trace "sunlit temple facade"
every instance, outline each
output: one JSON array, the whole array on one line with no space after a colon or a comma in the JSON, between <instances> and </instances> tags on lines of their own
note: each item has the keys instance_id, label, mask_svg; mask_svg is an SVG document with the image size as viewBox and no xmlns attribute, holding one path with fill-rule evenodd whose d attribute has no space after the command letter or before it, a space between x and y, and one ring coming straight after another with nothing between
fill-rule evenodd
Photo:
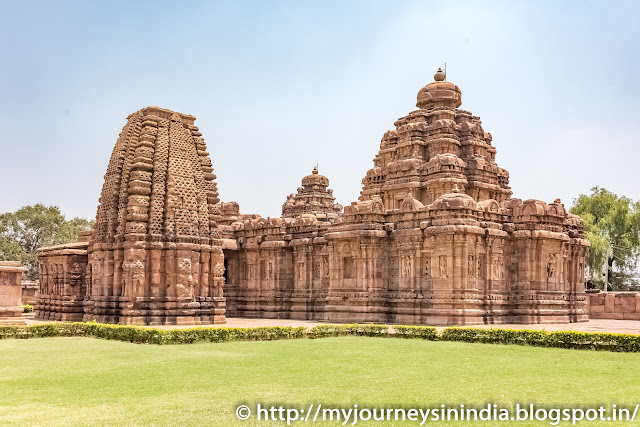
<instances>
[{"instance_id":1,"label":"sunlit temple facade","mask_svg":"<svg viewBox=\"0 0 640 427\"><path fill-rule=\"evenodd\" d=\"M284 202L281 218L263 218L256 214L242 214L237 202L220 203L210 158L194 117L151 106L130 115L111 157L92 234L78 243L39 250L41 288L36 317L61 320L95 320L113 323L154 324L196 324L223 323L226 317L281 318L339 322L366 322L445 325L454 324L547 323L587 321L587 308L584 290L584 260L587 247L580 218L567 212L559 200L550 203L512 198L508 172L497 166L491 134L484 131L480 119L461 108L461 91L439 70L434 80L419 91L416 110L395 121L394 128L384 134L372 168L365 173L360 199L343 208L334 199L328 179L315 169Z\"/></svg>"}]
</instances>

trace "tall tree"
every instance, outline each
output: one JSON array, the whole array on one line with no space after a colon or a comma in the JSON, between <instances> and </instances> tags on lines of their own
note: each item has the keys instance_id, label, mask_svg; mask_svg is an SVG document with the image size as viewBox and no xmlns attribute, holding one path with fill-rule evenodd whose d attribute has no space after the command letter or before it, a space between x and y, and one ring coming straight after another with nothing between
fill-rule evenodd
<instances>
[{"instance_id":1,"label":"tall tree","mask_svg":"<svg viewBox=\"0 0 640 427\"><path fill-rule=\"evenodd\" d=\"M19 260L28 268L27 277L32 280L37 278L38 271L36 251L39 247L75 242L79 232L92 228L92 222L81 218L66 219L58 207L37 204L24 207L15 212L0 214L0 260Z\"/></svg>"},{"instance_id":2,"label":"tall tree","mask_svg":"<svg viewBox=\"0 0 640 427\"><path fill-rule=\"evenodd\" d=\"M591 280L603 286L605 277L613 289L624 289L629 283L629 279L636 267L638 255L640 254L640 202L634 202L629 198L617 195L601 187L593 187L590 195L580 195L575 201L571 212L581 216L584 221L586 234L591 244L587 260Z\"/></svg>"}]
</instances>

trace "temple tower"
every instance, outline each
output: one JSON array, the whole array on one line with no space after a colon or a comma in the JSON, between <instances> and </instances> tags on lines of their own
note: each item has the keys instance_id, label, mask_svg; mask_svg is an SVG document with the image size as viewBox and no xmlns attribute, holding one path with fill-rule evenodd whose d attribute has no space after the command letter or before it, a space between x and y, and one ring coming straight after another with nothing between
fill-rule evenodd
<instances>
[{"instance_id":1,"label":"temple tower","mask_svg":"<svg viewBox=\"0 0 640 427\"><path fill-rule=\"evenodd\" d=\"M368 171L364 179L360 200L368 200L380 196L386 209L400 209L405 200L414 198L424 205L432 204L439 196L459 190L467 194L477 201L492 199L501 202L508 199L512 193L508 185L509 175L507 171L498 167L495 161L496 150L491 144L491 134L484 132L479 118L459 108L461 104L461 92L458 86L445 80L445 74L439 69L434 78L434 82L428 84L419 91L416 105L419 109L396 121L394 130L387 131L382 138L379 152L374 159L374 167Z\"/></svg>"},{"instance_id":2,"label":"temple tower","mask_svg":"<svg viewBox=\"0 0 640 427\"><path fill-rule=\"evenodd\" d=\"M297 189L297 194L290 194L282 207L282 216L286 218L294 218L304 214L334 214L334 216L342 212L342 206L335 202L335 198L333 195L333 190L328 189L329 183L329 178L319 174L316 166L310 175L305 176L302 180L302 186Z\"/></svg>"},{"instance_id":3,"label":"temple tower","mask_svg":"<svg viewBox=\"0 0 640 427\"><path fill-rule=\"evenodd\" d=\"M202 135L194 124L195 117L155 107L148 107L130 115L117 141L108 166L97 212L95 229L88 248L91 282L87 289L84 306L84 319L113 323L158 324L194 324L225 323L225 300L222 293L224 281L224 261L217 221L219 217L218 194L210 158Z\"/></svg>"}]
</instances>

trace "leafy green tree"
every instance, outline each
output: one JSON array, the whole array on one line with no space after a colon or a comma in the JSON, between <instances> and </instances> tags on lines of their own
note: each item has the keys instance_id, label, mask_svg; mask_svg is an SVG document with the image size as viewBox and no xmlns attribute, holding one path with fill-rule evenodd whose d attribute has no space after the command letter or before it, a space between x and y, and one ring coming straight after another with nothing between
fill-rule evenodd
<instances>
[{"instance_id":1,"label":"leafy green tree","mask_svg":"<svg viewBox=\"0 0 640 427\"><path fill-rule=\"evenodd\" d=\"M585 224L585 231L591 246L587 258L587 264L592 281L603 286L606 273L607 282L615 289L624 289L629 283L631 275L635 270L640 249L640 202L634 202L630 199L616 194L599 187L593 187L590 195L580 195L575 201L571 212L581 216Z\"/></svg>"},{"instance_id":2,"label":"leafy green tree","mask_svg":"<svg viewBox=\"0 0 640 427\"><path fill-rule=\"evenodd\" d=\"M93 222L80 218L66 219L58 207L38 204L31 206L25 206L15 212L0 214L0 260L19 260L28 268L27 277L32 280L36 280L38 273L36 250L40 247L68 243L76 241L79 232L87 230L92 227Z\"/></svg>"}]
</instances>

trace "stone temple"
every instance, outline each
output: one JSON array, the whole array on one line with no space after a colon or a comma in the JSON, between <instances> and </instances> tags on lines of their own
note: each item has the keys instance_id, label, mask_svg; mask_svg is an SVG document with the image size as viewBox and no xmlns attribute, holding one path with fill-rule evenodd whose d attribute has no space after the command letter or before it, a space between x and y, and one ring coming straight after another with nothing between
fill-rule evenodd
<instances>
[{"instance_id":1,"label":"stone temple","mask_svg":"<svg viewBox=\"0 0 640 427\"><path fill-rule=\"evenodd\" d=\"M220 232L216 222L219 217L218 194L210 158L201 134L194 125L195 117L176 113L155 107L149 107L130 115L113 151L106 173L93 233L84 248L74 248L76 253L67 255L68 246L40 249L40 270L41 290L36 317L65 320L94 320L113 323L158 324L168 323L187 324L225 323L225 302L222 294L224 262Z\"/></svg>"},{"instance_id":2,"label":"stone temple","mask_svg":"<svg viewBox=\"0 0 640 427\"><path fill-rule=\"evenodd\" d=\"M241 214L237 202L220 203L208 152L193 117L150 106L130 116L118 140L108 167L93 234L74 244L41 249L39 254L42 289L37 308L38 318L146 324L180 323L201 324L225 322L225 316L303 319L334 322L373 322L413 324L557 323L587 321L587 305L584 290L584 257L588 245L580 218L567 212L559 200L550 203L512 198L508 172L497 166L491 134L485 132L479 118L461 109L461 91L439 70L434 80L419 91L416 110L397 120L394 129L384 134L372 169L366 172L359 200L342 209L329 188L329 179L314 169L294 194L287 197L280 218L263 218L255 214Z\"/></svg>"}]
</instances>

